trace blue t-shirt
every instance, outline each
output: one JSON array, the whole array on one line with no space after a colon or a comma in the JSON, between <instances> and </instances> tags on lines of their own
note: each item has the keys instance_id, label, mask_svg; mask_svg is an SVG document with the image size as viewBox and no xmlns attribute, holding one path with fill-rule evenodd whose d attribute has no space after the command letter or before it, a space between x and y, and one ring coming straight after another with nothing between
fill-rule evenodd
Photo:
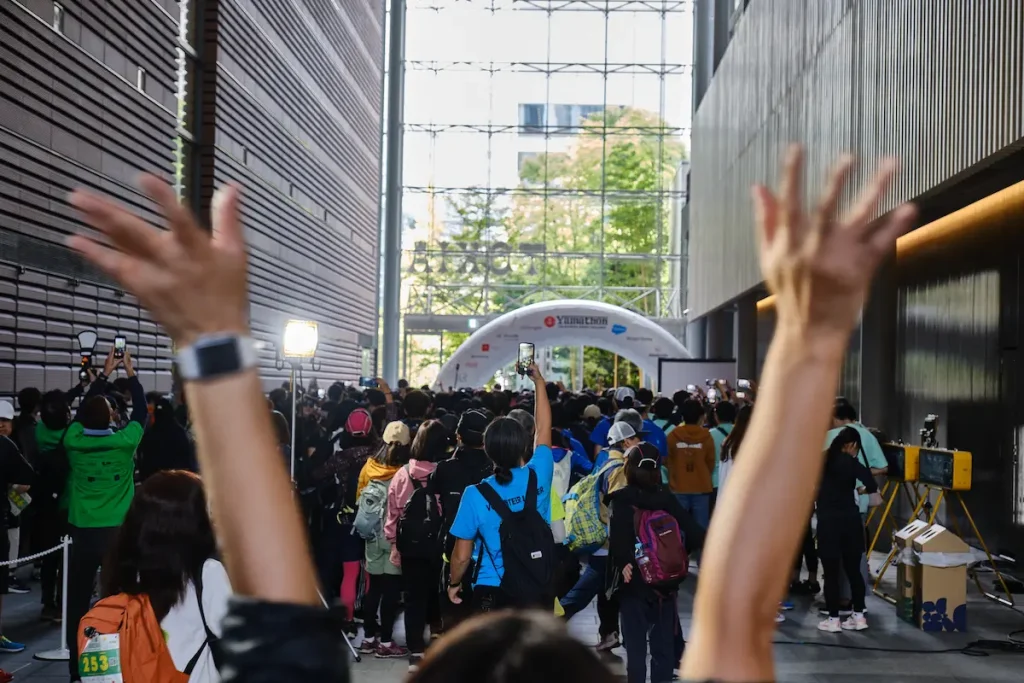
<instances>
[{"instance_id":1,"label":"blue t-shirt","mask_svg":"<svg viewBox=\"0 0 1024 683\"><path fill-rule=\"evenodd\" d=\"M664 430L660 428L652 421L648 419L643 419L643 430L648 433L643 436L645 441L655 446L658 450L663 461L668 456L667 445L667 438Z\"/></svg>"},{"instance_id":2,"label":"blue t-shirt","mask_svg":"<svg viewBox=\"0 0 1024 683\"><path fill-rule=\"evenodd\" d=\"M465 540L475 540L474 557L479 558L479 571L474 585L499 587L504 570L500 546L499 530L501 521L500 516L487 503L475 485L466 488L450 531L452 536ZM552 448L545 446L538 446L527 466L517 468L512 471L512 481L506 485L498 484L493 475L484 479L482 483L490 484L513 512L523 510L529 476L528 469L536 472L538 488L537 510L550 525L551 515L550 493L554 466Z\"/></svg>"},{"instance_id":3,"label":"blue t-shirt","mask_svg":"<svg viewBox=\"0 0 1024 683\"><path fill-rule=\"evenodd\" d=\"M604 449L608 447L608 435L612 422L611 418L604 416L595 426L591 433L590 439L593 444L597 445L600 449Z\"/></svg>"}]
</instances>

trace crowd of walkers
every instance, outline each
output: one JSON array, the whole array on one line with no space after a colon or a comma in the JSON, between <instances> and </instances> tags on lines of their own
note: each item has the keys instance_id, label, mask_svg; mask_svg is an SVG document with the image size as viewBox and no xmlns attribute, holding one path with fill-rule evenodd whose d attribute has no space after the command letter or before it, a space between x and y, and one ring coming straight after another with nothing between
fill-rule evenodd
<instances>
[{"instance_id":1,"label":"crowd of walkers","mask_svg":"<svg viewBox=\"0 0 1024 683\"><path fill-rule=\"evenodd\" d=\"M284 389L264 396L248 331L247 260L236 187L214 197L211 237L162 181L146 176L142 185L169 221L165 232L92 193L75 193L73 203L112 244L75 236L69 243L140 299L175 341L184 391L176 405L143 393L128 355L110 354L103 369L69 392L22 393L19 412L0 402L0 471L12 501L21 493L43 498L31 536L68 532L73 539L67 601L71 679L108 675L122 681L349 681L351 671L340 634L363 632L360 648L381 657L410 657L411 681L614 681L596 653L557 625L597 598L604 650L624 641L630 682L652 681L685 680L769 681L774 678L771 641L786 585L813 589L817 566L805 583L792 563L798 551L811 569L806 519L817 502L817 554L825 571L826 631L865 628L862 576L863 502L884 466L849 405L833 401L845 348L876 266L916 215L903 206L881 221L870 220L895 168L886 161L847 215L835 211L853 160L841 159L810 214L801 195L802 150L789 151L778 192L754 187L764 277L777 298L777 329L763 367L756 408L716 386L714 407L686 394L673 399L623 387L611 395L571 394L545 382L537 367L523 368L535 384L532 392L483 391L438 393L386 385L364 392L339 384L303 399L294 424L288 424ZM674 597L696 557L700 568L691 635L684 646ZM406 645L397 645L393 627L404 605ZM53 614L56 580L48 579L43 612ZM837 626L846 579L852 616ZM101 564L100 601L90 608L94 577ZM110 381L120 365L126 376Z\"/></svg>"}]
</instances>

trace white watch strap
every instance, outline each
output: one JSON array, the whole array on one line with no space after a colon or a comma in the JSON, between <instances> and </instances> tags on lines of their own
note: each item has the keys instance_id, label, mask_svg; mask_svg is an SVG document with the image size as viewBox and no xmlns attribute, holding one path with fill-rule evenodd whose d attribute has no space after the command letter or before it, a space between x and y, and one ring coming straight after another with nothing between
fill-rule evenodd
<instances>
[{"instance_id":1,"label":"white watch strap","mask_svg":"<svg viewBox=\"0 0 1024 683\"><path fill-rule=\"evenodd\" d=\"M199 380L230 373L226 372L204 374L200 356L206 350L233 342L239 365L231 372L240 372L258 366L258 355L255 340L247 336L229 334L201 337L192 344L179 350L176 357L179 375L184 380Z\"/></svg>"}]
</instances>

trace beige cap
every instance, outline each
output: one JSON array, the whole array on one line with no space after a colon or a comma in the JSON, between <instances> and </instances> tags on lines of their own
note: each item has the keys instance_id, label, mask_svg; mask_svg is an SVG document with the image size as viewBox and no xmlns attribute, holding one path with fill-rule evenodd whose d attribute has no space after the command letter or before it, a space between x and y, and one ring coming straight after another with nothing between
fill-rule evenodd
<instances>
[{"instance_id":1,"label":"beige cap","mask_svg":"<svg viewBox=\"0 0 1024 683\"><path fill-rule=\"evenodd\" d=\"M383 439L384 443L388 444L397 443L404 446L411 444L411 437L409 427L404 423L400 421L395 421L388 424L384 432Z\"/></svg>"},{"instance_id":2,"label":"beige cap","mask_svg":"<svg viewBox=\"0 0 1024 683\"><path fill-rule=\"evenodd\" d=\"M591 404L584 407L583 415L585 419L599 419L603 416L600 409L597 405Z\"/></svg>"}]
</instances>

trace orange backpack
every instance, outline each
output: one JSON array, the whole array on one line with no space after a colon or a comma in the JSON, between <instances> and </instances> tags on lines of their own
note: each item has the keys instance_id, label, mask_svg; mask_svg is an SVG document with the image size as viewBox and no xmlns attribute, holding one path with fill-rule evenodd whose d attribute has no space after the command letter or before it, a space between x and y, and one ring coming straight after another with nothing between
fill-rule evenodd
<instances>
[{"instance_id":1,"label":"orange backpack","mask_svg":"<svg viewBox=\"0 0 1024 683\"><path fill-rule=\"evenodd\" d=\"M187 683L197 658L190 662L187 674L176 669L159 623L147 596L121 593L101 600L81 619L77 633L79 657L79 670L88 681L90 676L121 673L124 683ZM109 649L97 640L92 649L88 647L93 637L111 634L119 635L119 651Z\"/></svg>"}]
</instances>

